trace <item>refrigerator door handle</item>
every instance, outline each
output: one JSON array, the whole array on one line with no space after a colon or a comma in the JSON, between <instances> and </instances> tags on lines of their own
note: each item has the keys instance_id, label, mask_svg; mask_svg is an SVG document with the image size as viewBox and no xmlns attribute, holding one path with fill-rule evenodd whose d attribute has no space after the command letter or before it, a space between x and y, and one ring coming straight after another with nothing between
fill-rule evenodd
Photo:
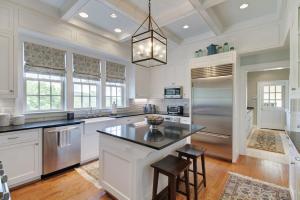
<instances>
[{"instance_id":1,"label":"refrigerator door handle","mask_svg":"<svg viewBox=\"0 0 300 200\"><path fill-rule=\"evenodd\" d=\"M206 132L198 132L198 134L209 136L216 137L224 139L229 139L230 137L230 136L218 134Z\"/></svg>"}]
</instances>

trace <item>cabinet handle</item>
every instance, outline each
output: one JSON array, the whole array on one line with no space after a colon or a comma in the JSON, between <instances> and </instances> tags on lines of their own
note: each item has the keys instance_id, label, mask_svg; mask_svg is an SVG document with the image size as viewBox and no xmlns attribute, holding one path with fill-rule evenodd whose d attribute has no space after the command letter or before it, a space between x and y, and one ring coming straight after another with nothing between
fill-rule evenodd
<instances>
[{"instance_id":1,"label":"cabinet handle","mask_svg":"<svg viewBox=\"0 0 300 200\"><path fill-rule=\"evenodd\" d=\"M36 146L40 145L38 144L40 143L35 143Z\"/></svg>"},{"instance_id":2,"label":"cabinet handle","mask_svg":"<svg viewBox=\"0 0 300 200\"><path fill-rule=\"evenodd\" d=\"M291 88L292 91L295 91L297 89L295 88Z\"/></svg>"},{"instance_id":3,"label":"cabinet handle","mask_svg":"<svg viewBox=\"0 0 300 200\"><path fill-rule=\"evenodd\" d=\"M294 165L295 165L295 162L292 162L289 164Z\"/></svg>"},{"instance_id":4,"label":"cabinet handle","mask_svg":"<svg viewBox=\"0 0 300 200\"><path fill-rule=\"evenodd\" d=\"M18 137L9 137L8 140L14 140L20 138Z\"/></svg>"}]
</instances>

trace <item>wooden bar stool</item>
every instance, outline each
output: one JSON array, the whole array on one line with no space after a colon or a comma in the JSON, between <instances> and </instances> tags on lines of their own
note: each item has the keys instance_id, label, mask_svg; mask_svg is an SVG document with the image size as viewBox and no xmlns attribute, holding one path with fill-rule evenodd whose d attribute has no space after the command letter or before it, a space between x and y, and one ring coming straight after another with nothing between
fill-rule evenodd
<instances>
[{"instance_id":1,"label":"wooden bar stool","mask_svg":"<svg viewBox=\"0 0 300 200\"><path fill-rule=\"evenodd\" d=\"M163 199L162 197L166 196L166 192L169 200L176 200L176 182L178 175L179 177L182 172L184 172L185 185L186 191L187 192L183 194L187 197L187 200L190 200L189 178L188 173L189 167L191 163L190 161L175 156L169 155L157 162L150 165L154 168L153 190L152 196L152 200L156 200ZM168 178L168 185L163 191L158 194L157 193L157 192L159 173L166 175Z\"/></svg>"},{"instance_id":2,"label":"wooden bar stool","mask_svg":"<svg viewBox=\"0 0 300 200\"><path fill-rule=\"evenodd\" d=\"M206 187L206 179L205 160L205 149L203 148L198 148L193 145L189 144L186 144L186 145L175 151L178 152L178 156L179 158L186 157L188 161L192 160L193 162L193 170L188 169L190 170L189 171L193 173L194 181L194 183L190 183L194 188L194 194L195 200L198 200L198 190L202 184ZM197 160L200 156L201 158L202 170L202 174L198 172ZM197 175L201 175L203 178L203 179L198 185L198 179ZM179 177L177 180L177 187L178 189L179 181L184 181Z\"/></svg>"}]
</instances>

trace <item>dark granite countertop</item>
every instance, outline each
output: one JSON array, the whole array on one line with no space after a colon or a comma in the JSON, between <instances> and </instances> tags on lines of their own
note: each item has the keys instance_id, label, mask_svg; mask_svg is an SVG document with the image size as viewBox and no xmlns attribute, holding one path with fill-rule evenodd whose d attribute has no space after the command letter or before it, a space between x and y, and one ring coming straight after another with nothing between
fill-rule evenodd
<instances>
[{"instance_id":1,"label":"dark granite countertop","mask_svg":"<svg viewBox=\"0 0 300 200\"><path fill-rule=\"evenodd\" d=\"M300 152L300 132L288 131L287 132L291 140L298 151L299 154Z\"/></svg>"},{"instance_id":2,"label":"dark granite countertop","mask_svg":"<svg viewBox=\"0 0 300 200\"><path fill-rule=\"evenodd\" d=\"M157 131L150 132L148 125L139 123L133 124L122 125L96 130L100 133L121 139L138 144L158 150L160 150L169 146L205 128L205 127L197 125L191 124L193 125L182 124L170 122L165 122L159 126Z\"/></svg>"},{"instance_id":3,"label":"dark granite countertop","mask_svg":"<svg viewBox=\"0 0 300 200\"><path fill-rule=\"evenodd\" d=\"M53 127L70 125L79 124L83 122L82 120L78 120L74 119L76 120L62 120L46 121L40 122L28 123L21 125L13 126L15 125L10 126L0 127L0 133L16 131L32 129L39 128L46 128Z\"/></svg>"}]
</instances>

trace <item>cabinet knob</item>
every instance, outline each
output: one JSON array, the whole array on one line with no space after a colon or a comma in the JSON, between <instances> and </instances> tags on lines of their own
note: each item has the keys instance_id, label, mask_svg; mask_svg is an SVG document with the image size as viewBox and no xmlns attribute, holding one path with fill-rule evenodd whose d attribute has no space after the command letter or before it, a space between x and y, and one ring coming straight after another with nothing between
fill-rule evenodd
<instances>
[{"instance_id":1,"label":"cabinet knob","mask_svg":"<svg viewBox=\"0 0 300 200\"><path fill-rule=\"evenodd\" d=\"M295 88L291 88L292 91L295 91L297 89Z\"/></svg>"},{"instance_id":2,"label":"cabinet knob","mask_svg":"<svg viewBox=\"0 0 300 200\"><path fill-rule=\"evenodd\" d=\"M15 91L13 90L9 90L9 92L13 93Z\"/></svg>"},{"instance_id":3,"label":"cabinet knob","mask_svg":"<svg viewBox=\"0 0 300 200\"><path fill-rule=\"evenodd\" d=\"M38 144L40 143L35 143L36 146L40 145Z\"/></svg>"}]
</instances>

